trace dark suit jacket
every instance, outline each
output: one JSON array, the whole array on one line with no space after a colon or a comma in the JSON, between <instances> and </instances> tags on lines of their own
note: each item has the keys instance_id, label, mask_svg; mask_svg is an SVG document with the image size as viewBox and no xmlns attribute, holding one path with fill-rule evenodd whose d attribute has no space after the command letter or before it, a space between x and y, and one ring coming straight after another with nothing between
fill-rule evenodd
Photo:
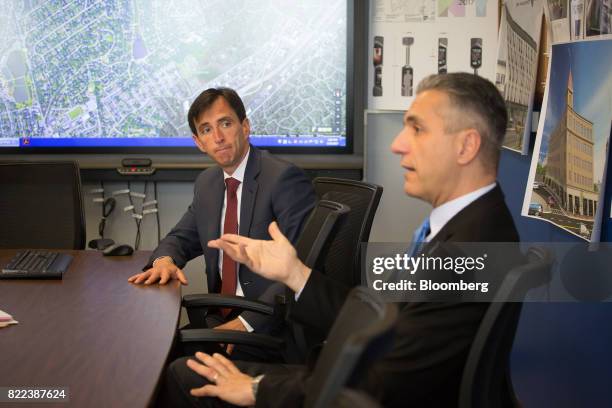
<instances>
[{"instance_id":1,"label":"dark suit jacket","mask_svg":"<svg viewBox=\"0 0 612 408\"><path fill-rule=\"evenodd\" d=\"M461 375L471 343L488 305L484 303L454 303L448 302L414 303L402 304L396 327L396 337L392 350L367 373L359 386L386 406L444 407L456 406ZM433 248L437 242L517 242L519 237L500 188L498 186L466 207L450 220L424 249ZM292 318L324 333L328 332L349 290L314 270L292 311ZM299 406L303 401L307 380L303 374L294 376L270 374L264 377L259 386L256 406Z\"/></svg>"},{"instance_id":2,"label":"dark suit jacket","mask_svg":"<svg viewBox=\"0 0 612 408\"><path fill-rule=\"evenodd\" d=\"M300 169L265 152L251 146L243 182L241 202L239 231L240 235L258 239L270 239L267 228L271 222L276 220L281 230L291 242L295 243L307 216L313 208L316 198L311 182ZM190 260L203 254L205 259L208 290L213 294L221 291L221 283L219 267L219 251L207 247L208 241L220 237L221 216L225 192L225 187L222 168L216 166L201 172L195 183L193 201L179 222L160 243L152 255L145 269L150 267L154 259L161 256L170 256L181 269ZM284 292L284 286L278 283L274 283L252 272L243 265L239 265L238 278L246 298L273 303L275 295ZM241 316L257 331L266 330L271 318L252 312L244 312Z\"/></svg>"}]
</instances>

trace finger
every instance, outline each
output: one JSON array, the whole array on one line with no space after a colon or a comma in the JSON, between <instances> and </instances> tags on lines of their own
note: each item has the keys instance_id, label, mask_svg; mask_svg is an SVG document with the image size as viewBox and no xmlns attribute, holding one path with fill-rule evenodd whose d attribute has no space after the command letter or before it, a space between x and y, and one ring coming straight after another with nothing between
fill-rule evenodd
<instances>
[{"instance_id":1,"label":"finger","mask_svg":"<svg viewBox=\"0 0 612 408\"><path fill-rule=\"evenodd\" d=\"M164 271L160 273L160 278L159 283L160 285L164 285L170 280L171 276L172 275L168 272Z\"/></svg>"},{"instance_id":2,"label":"finger","mask_svg":"<svg viewBox=\"0 0 612 408\"><path fill-rule=\"evenodd\" d=\"M136 274L128 278L128 282L133 282L139 277L141 273L137 273L139 274Z\"/></svg>"},{"instance_id":3,"label":"finger","mask_svg":"<svg viewBox=\"0 0 612 408\"><path fill-rule=\"evenodd\" d=\"M185 275L181 269L177 269L176 276L179 281L184 285L188 285L188 281Z\"/></svg>"},{"instance_id":4,"label":"finger","mask_svg":"<svg viewBox=\"0 0 612 408\"><path fill-rule=\"evenodd\" d=\"M207 246L211 248L220 249L220 247L219 246L222 241L219 239L214 239L216 240L212 240L208 241Z\"/></svg>"},{"instance_id":5,"label":"finger","mask_svg":"<svg viewBox=\"0 0 612 408\"><path fill-rule=\"evenodd\" d=\"M229 355L231 355L231 352L232 354L234 348L234 344L228 344L226 349L226 353Z\"/></svg>"},{"instance_id":6,"label":"finger","mask_svg":"<svg viewBox=\"0 0 612 408\"><path fill-rule=\"evenodd\" d=\"M239 369L234 365L234 363L222 355L218 353L214 353L212 357L222 365L227 372L234 374L241 373ZM227 346L229 347L230 346L234 347L231 344Z\"/></svg>"},{"instance_id":7,"label":"finger","mask_svg":"<svg viewBox=\"0 0 612 408\"><path fill-rule=\"evenodd\" d=\"M197 362L191 359L188 359L186 365L193 371L205 378L210 382L215 383L215 376L218 376L218 373L213 369Z\"/></svg>"},{"instance_id":8,"label":"finger","mask_svg":"<svg viewBox=\"0 0 612 408\"><path fill-rule=\"evenodd\" d=\"M198 397L218 397L219 395L218 387L214 385L209 384L199 388L195 388L190 390L191 395Z\"/></svg>"},{"instance_id":9,"label":"finger","mask_svg":"<svg viewBox=\"0 0 612 408\"><path fill-rule=\"evenodd\" d=\"M152 271L148 270L138 275L138 276L134 281L134 283L139 284L146 280L150 275Z\"/></svg>"},{"instance_id":10,"label":"finger","mask_svg":"<svg viewBox=\"0 0 612 408\"><path fill-rule=\"evenodd\" d=\"M148 284L154 283L158 281L160 277L160 273L157 271L152 271L144 283L146 285L150 285Z\"/></svg>"},{"instance_id":11,"label":"finger","mask_svg":"<svg viewBox=\"0 0 612 408\"><path fill-rule=\"evenodd\" d=\"M289 242L285 236L284 236L280 230L276 221L272 221L274 222L271 222L268 228L268 232L269 232L272 239L277 242Z\"/></svg>"},{"instance_id":12,"label":"finger","mask_svg":"<svg viewBox=\"0 0 612 408\"><path fill-rule=\"evenodd\" d=\"M253 244L256 240L250 238L235 234L224 234L218 239L220 240L227 243L236 245L243 244L241 245L246 245Z\"/></svg>"},{"instance_id":13,"label":"finger","mask_svg":"<svg viewBox=\"0 0 612 408\"><path fill-rule=\"evenodd\" d=\"M217 248L222 250L234 260L243 263L247 260L245 259L240 258L241 253L237 244L232 244L220 239L221 240L217 240L218 244Z\"/></svg>"},{"instance_id":14,"label":"finger","mask_svg":"<svg viewBox=\"0 0 612 408\"><path fill-rule=\"evenodd\" d=\"M245 259L245 262L251 260L251 259L247 251L247 247L244 245L240 245L239 248L240 257Z\"/></svg>"},{"instance_id":15,"label":"finger","mask_svg":"<svg viewBox=\"0 0 612 408\"><path fill-rule=\"evenodd\" d=\"M230 372L223 364L213 357L205 353L197 352L195 355L197 359L204 363L208 367L219 373L219 376L226 377Z\"/></svg>"}]
</instances>

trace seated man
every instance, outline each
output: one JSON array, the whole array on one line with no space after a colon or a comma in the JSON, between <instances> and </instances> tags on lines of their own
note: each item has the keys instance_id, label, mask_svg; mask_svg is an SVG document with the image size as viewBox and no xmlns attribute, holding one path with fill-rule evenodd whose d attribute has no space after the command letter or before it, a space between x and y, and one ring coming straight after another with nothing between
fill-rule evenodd
<instances>
[{"instance_id":1,"label":"seated man","mask_svg":"<svg viewBox=\"0 0 612 408\"><path fill-rule=\"evenodd\" d=\"M415 235L415 240L425 242L423 253L443 242L517 242L519 237L496 177L501 145L505 133L507 116L504 101L494 85L485 79L470 74L455 73L430 76L420 83L416 98L404 117L404 127L391 145L392 151L401 156L401 166L405 169L404 190L408 195L420 198L432 204L434 209ZM488 304L473 302L410 302L401 305L396 327L396 337L392 350L364 374L359 387L386 406L424 406L439 407L456 406L461 376L469 349ZM221 356L198 353L195 360L179 359L168 368L166 398L175 406L223 406L227 403L242 406L302 406L308 374L305 370L289 370L280 366L239 362L235 364ZM266 278L283 282L297 294L291 318L328 331L349 290L306 266L297 259L295 250L274 223L270 227L271 241L255 240L235 235L225 235L208 245L221 249Z\"/></svg>"},{"instance_id":2,"label":"seated man","mask_svg":"<svg viewBox=\"0 0 612 408\"><path fill-rule=\"evenodd\" d=\"M267 230L269 223L275 220L291 242L296 241L306 217L314 206L315 196L311 182L299 168L258 149L249 144L250 125L243 103L235 91L227 88L212 88L204 91L195 100L188 111L188 120L196 146L212 158L217 165L201 173L195 183L193 201L179 222L160 243L142 272L129 278L129 282L136 284L165 284L173 278L186 285L187 280L181 268L190 260L203 254L205 259L208 291L241 296L273 303L275 295L284 291L284 287L252 272L244 265L239 266L227 255L206 245L208 241L225 233L236 233L258 239L269 239ZM266 331L272 318L247 311L238 316L225 310L207 317L208 326L222 329Z\"/></svg>"}]
</instances>

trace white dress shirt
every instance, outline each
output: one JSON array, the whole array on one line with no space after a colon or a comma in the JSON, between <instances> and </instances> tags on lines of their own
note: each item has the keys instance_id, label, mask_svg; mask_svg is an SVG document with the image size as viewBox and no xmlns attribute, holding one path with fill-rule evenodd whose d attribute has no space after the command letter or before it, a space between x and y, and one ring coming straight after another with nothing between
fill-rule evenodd
<instances>
[{"instance_id":1,"label":"white dress shirt","mask_svg":"<svg viewBox=\"0 0 612 408\"><path fill-rule=\"evenodd\" d=\"M425 242L430 242L451 219L462 210L474 201L490 191L496 186L496 182L447 202L433 209L429 217L430 223L430 233L425 237Z\"/></svg>"}]
</instances>

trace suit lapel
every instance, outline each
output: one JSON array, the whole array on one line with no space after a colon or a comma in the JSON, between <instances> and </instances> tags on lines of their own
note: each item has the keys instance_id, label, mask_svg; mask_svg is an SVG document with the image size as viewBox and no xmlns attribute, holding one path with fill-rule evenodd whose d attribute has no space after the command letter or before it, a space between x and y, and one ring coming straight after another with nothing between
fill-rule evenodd
<instances>
[{"instance_id":1,"label":"suit lapel","mask_svg":"<svg viewBox=\"0 0 612 408\"><path fill-rule=\"evenodd\" d=\"M249 236L253 215L258 187L257 177L260 171L261 165L261 152L252 146L251 146L243 183L242 192L240 214L239 234L245 236Z\"/></svg>"}]
</instances>

